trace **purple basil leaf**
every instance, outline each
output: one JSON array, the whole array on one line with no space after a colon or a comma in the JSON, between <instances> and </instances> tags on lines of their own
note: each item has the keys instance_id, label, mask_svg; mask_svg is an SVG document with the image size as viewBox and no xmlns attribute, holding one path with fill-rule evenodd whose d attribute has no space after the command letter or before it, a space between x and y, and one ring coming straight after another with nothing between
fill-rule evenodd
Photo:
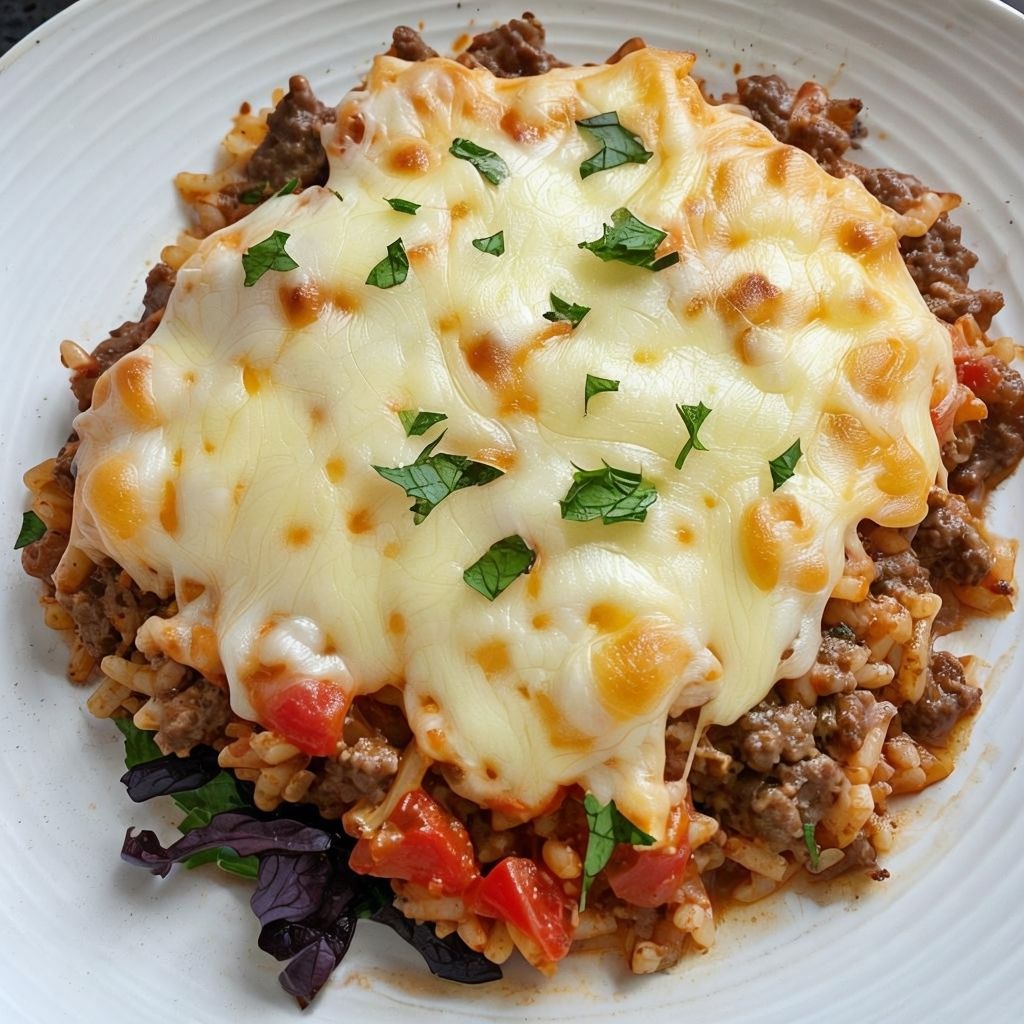
<instances>
[{"instance_id":1,"label":"purple basil leaf","mask_svg":"<svg viewBox=\"0 0 1024 1024\"><path fill-rule=\"evenodd\" d=\"M263 927L260 932L258 940L259 948L279 960L290 960L305 948L325 937L322 929L300 922L292 922L277 920Z\"/></svg>"},{"instance_id":2,"label":"purple basil leaf","mask_svg":"<svg viewBox=\"0 0 1024 1024\"><path fill-rule=\"evenodd\" d=\"M184 758L171 754L131 767L119 780L127 787L129 797L135 802L141 802L160 796L198 789L220 774L216 751L209 748L200 748L199 752Z\"/></svg>"},{"instance_id":3,"label":"purple basil leaf","mask_svg":"<svg viewBox=\"0 0 1024 1024\"><path fill-rule=\"evenodd\" d=\"M207 826L194 829L167 848L161 846L155 834L146 830L133 837L129 828L122 850L122 860L148 868L155 874L166 876L171 865L204 850L223 846L228 847L241 857L269 853L302 853L324 851L330 847L331 838L328 833L285 818L262 820L245 813L230 811L215 815Z\"/></svg>"},{"instance_id":4,"label":"purple basil leaf","mask_svg":"<svg viewBox=\"0 0 1024 1024\"><path fill-rule=\"evenodd\" d=\"M310 916L321 906L332 871L328 858L321 854L309 853L292 856L271 853L261 857L256 888L250 900L251 908L263 926L278 920L301 921Z\"/></svg>"},{"instance_id":5,"label":"purple basil leaf","mask_svg":"<svg viewBox=\"0 0 1024 1024\"><path fill-rule=\"evenodd\" d=\"M375 911L370 919L391 928L420 953L432 973L444 979L465 984L479 984L498 980L503 977L501 968L470 948L454 933L442 939L438 938L433 928L426 924L418 924L407 918L395 906L388 905Z\"/></svg>"},{"instance_id":6,"label":"purple basil leaf","mask_svg":"<svg viewBox=\"0 0 1024 1024\"><path fill-rule=\"evenodd\" d=\"M322 937L312 944L307 946L293 959L278 977L283 989L296 998L301 1008L305 1009L323 986L347 951L354 929L350 920L348 930L343 940Z\"/></svg>"}]
</instances>

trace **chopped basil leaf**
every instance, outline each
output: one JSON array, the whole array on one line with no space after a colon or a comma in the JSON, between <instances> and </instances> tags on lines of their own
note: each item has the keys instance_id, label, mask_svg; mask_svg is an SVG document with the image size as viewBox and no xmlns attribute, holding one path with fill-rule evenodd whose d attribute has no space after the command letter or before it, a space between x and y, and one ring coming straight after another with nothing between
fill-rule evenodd
<instances>
[{"instance_id":1,"label":"chopped basil leaf","mask_svg":"<svg viewBox=\"0 0 1024 1024\"><path fill-rule=\"evenodd\" d=\"M399 410L398 416L407 436L421 436L434 425L447 419L447 415L442 413L418 410Z\"/></svg>"},{"instance_id":2,"label":"chopped basil leaf","mask_svg":"<svg viewBox=\"0 0 1024 1024\"><path fill-rule=\"evenodd\" d=\"M269 181L264 181L240 194L238 198L241 203L252 205L258 205L263 199L266 192L270 185Z\"/></svg>"},{"instance_id":3,"label":"chopped basil leaf","mask_svg":"<svg viewBox=\"0 0 1024 1024\"><path fill-rule=\"evenodd\" d=\"M292 178L283 185L275 194L275 196L284 196L293 193L298 186L299 182L297 178Z\"/></svg>"},{"instance_id":4,"label":"chopped basil leaf","mask_svg":"<svg viewBox=\"0 0 1024 1024\"><path fill-rule=\"evenodd\" d=\"M469 161L478 171L485 178L494 185L500 184L510 173L510 169L503 159L494 152L481 147L469 140L461 138L456 138L450 147L449 152L457 158Z\"/></svg>"},{"instance_id":5,"label":"chopped basil leaf","mask_svg":"<svg viewBox=\"0 0 1024 1024\"><path fill-rule=\"evenodd\" d=\"M580 910L585 909L587 894L596 875L606 867L612 856L617 845L622 844L649 846L655 842L654 838L633 825L617 808L613 800L602 806L590 792L583 798L588 825L588 840L583 869L583 879L580 897Z\"/></svg>"},{"instance_id":6,"label":"chopped basil leaf","mask_svg":"<svg viewBox=\"0 0 1024 1024\"><path fill-rule=\"evenodd\" d=\"M560 501L562 518L571 521L588 521L600 518L607 525L623 522L644 522L647 510L657 499L657 493L653 485L643 481L640 474L614 468L605 463L603 469L583 470L575 466L574 481L564 499Z\"/></svg>"},{"instance_id":7,"label":"chopped basil leaf","mask_svg":"<svg viewBox=\"0 0 1024 1024\"><path fill-rule=\"evenodd\" d=\"M779 456L769 461L773 484L773 491L777 490L794 475L795 468L802 454L799 437L792 446Z\"/></svg>"},{"instance_id":8,"label":"chopped basil leaf","mask_svg":"<svg viewBox=\"0 0 1024 1024\"><path fill-rule=\"evenodd\" d=\"M844 623L839 623L826 631L827 635L833 638L854 642L858 639L855 633L850 626Z\"/></svg>"},{"instance_id":9,"label":"chopped basil leaf","mask_svg":"<svg viewBox=\"0 0 1024 1024\"><path fill-rule=\"evenodd\" d=\"M276 229L267 239L253 246L242 255L242 263L245 274L244 287L251 287L269 270L284 272L295 269L299 266L285 250L285 245L290 235Z\"/></svg>"},{"instance_id":10,"label":"chopped basil leaf","mask_svg":"<svg viewBox=\"0 0 1024 1024\"><path fill-rule=\"evenodd\" d=\"M22 525L13 550L19 550L39 540L47 531L46 525L34 511L29 510L23 513Z\"/></svg>"},{"instance_id":11,"label":"chopped basil leaf","mask_svg":"<svg viewBox=\"0 0 1024 1024\"><path fill-rule=\"evenodd\" d=\"M410 215L415 215L421 205L401 198L385 198L385 201L394 211Z\"/></svg>"},{"instance_id":12,"label":"chopped basil leaf","mask_svg":"<svg viewBox=\"0 0 1024 1024\"><path fill-rule=\"evenodd\" d=\"M591 308L565 301L553 293L549 293L549 298L552 306L551 310L543 314L544 318L552 322L563 321L569 322L573 328L577 327L584 317L589 313Z\"/></svg>"},{"instance_id":13,"label":"chopped basil leaf","mask_svg":"<svg viewBox=\"0 0 1024 1024\"><path fill-rule=\"evenodd\" d=\"M652 152L646 150L640 137L622 126L615 111L609 111L584 120L575 121L576 125L595 136L602 144L602 148L580 166L580 174L583 179L594 173L612 168L628 162L644 164L653 156Z\"/></svg>"},{"instance_id":14,"label":"chopped basil leaf","mask_svg":"<svg viewBox=\"0 0 1024 1024\"><path fill-rule=\"evenodd\" d=\"M441 501L456 491L471 486L482 486L503 475L502 471L494 467L470 460L466 457L443 453L434 455L433 450L443 438L443 434L424 448L413 463L407 466L391 467L372 466L374 470L385 479L400 486L408 496L415 499L411 510L414 514L414 524L420 524Z\"/></svg>"},{"instance_id":15,"label":"chopped basil leaf","mask_svg":"<svg viewBox=\"0 0 1024 1024\"><path fill-rule=\"evenodd\" d=\"M673 265L679 261L679 252L674 252L655 260L655 253L658 247L667 236L665 232L644 223L623 207L613 212L611 225L604 224L602 238L579 243L577 247L587 249L606 262L614 260L657 272Z\"/></svg>"},{"instance_id":16,"label":"chopped basil leaf","mask_svg":"<svg viewBox=\"0 0 1024 1024\"><path fill-rule=\"evenodd\" d=\"M503 232L501 230L492 235L472 240L472 245L481 252L492 255L497 257L503 255L505 250Z\"/></svg>"},{"instance_id":17,"label":"chopped basil leaf","mask_svg":"<svg viewBox=\"0 0 1024 1024\"><path fill-rule=\"evenodd\" d=\"M705 420L712 410L700 402L697 406L685 405L676 405L677 410L687 428L689 438L677 457L675 464L675 469L681 469L689 453L693 450L707 451L706 446L698 439L698 431Z\"/></svg>"},{"instance_id":18,"label":"chopped basil leaf","mask_svg":"<svg viewBox=\"0 0 1024 1024\"><path fill-rule=\"evenodd\" d=\"M123 735L125 744L125 766L130 769L137 765L158 759L163 755L153 739L153 733L142 730L135 726L131 718L113 718L115 725Z\"/></svg>"},{"instance_id":19,"label":"chopped basil leaf","mask_svg":"<svg viewBox=\"0 0 1024 1024\"><path fill-rule=\"evenodd\" d=\"M594 376L588 373L586 376L585 391L584 413L585 417L587 414L589 402L595 395L606 392L615 392L619 390L620 381L613 379Z\"/></svg>"},{"instance_id":20,"label":"chopped basil leaf","mask_svg":"<svg viewBox=\"0 0 1024 1024\"><path fill-rule=\"evenodd\" d=\"M465 570L463 574L464 581L472 588L493 602L520 575L529 573L535 561L536 555L519 535L512 535L493 544L484 555Z\"/></svg>"},{"instance_id":21,"label":"chopped basil leaf","mask_svg":"<svg viewBox=\"0 0 1024 1024\"><path fill-rule=\"evenodd\" d=\"M387 256L372 268L365 283L382 289L386 289L401 284L408 278L409 262L401 237L387 246Z\"/></svg>"},{"instance_id":22,"label":"chopped basil leaf","mask_svg":"<svg viewBox=\"0 0 1024 1024\"><path fill-rule=\"evenodd\" d=\"M344 202L343 197L339 191L334 189L328 190L331 191L339 201Z\"/></svg>"},{"instance_id":23,"label":"chopped basil leaf","mask_svg":"<svg viewBox=\"0 0 1024 1024\"><path fill-rule=\"evenodd\" d=\"M815 838L815 826L806 822L803 826L803 834L805 845L808 851L811 868L817 871L819 864L820 850Z\"/></svg>"}]
</instances>

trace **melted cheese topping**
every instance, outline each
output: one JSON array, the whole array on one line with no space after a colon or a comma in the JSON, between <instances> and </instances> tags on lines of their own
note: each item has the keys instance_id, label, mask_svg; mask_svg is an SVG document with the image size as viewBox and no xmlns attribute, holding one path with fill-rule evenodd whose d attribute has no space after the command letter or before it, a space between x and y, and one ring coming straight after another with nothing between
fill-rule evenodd
<instances>
[{"instance_id":1,"label":"melted cheese topping","mask_svg":"<svg viewBox=\"0 0 1024 1024\"><path fill-rule=\"evenodd\" d=\"M734 110L707 105L689 74L693 56L643 49L612 66L559 69L540 77L505 81L442 59L415 64L379 57L363 90L349 94L325 140L331 163L329 186L269 200L241 222L208 238L182 271L159 331L99 381L93 407L75 422L82 439L73 543L96 557L111 556L142 586L177 598L178 614L145 625L137 642L227 681L236 713L257 720L260 686L286 676L327 680L353 695L398 686L418 744L466 798L522 817L540 812L562 786L579 784L653 834L662 834L670 800L663 780L665 716L700 706L704 722L729 723L763 697L778 678L802 675L816 656L823 606L844 568L844 545L864 516L893 527L918 523L940 459L928 407L953 381L949 336L925 307L902 263L890 215L854 179L838 180ZM448 431L439 448L502 468L500 480L451 494L417 527L404 493L371 468L409 464L435 433L407 439L395 412L404 408L445 411ZM643 473L659 494L644 523L566 522L558 510L577 466L597 469L603 463ZM679 251L680 264L657 274L581 251L620 206L669 234L660 252ZM536 566L491 603L465 584L461 574L496 541L517 533L538 553ZM578 166L598 147L573 121L614 110L655 156L581 179ZM268 273L243 289L242 252L280 230L299 269ZM500 153L512 172L498 187L448 151L457 136ZM399 235L412 263L406 283L384 291L363 282ZM701 402L713 410L682 470L672 465L687 436L674 406ZM544 320L551 292L592 309L577 329ZM804 454L792 479L773 493L768 463L799 438ZM620 390L582 404L587 373L621 380ZM495 259L470 243L503 229L506 253ZM414 218L388 208L392 195L422 204Z\"/></svg>"}]
</instances>

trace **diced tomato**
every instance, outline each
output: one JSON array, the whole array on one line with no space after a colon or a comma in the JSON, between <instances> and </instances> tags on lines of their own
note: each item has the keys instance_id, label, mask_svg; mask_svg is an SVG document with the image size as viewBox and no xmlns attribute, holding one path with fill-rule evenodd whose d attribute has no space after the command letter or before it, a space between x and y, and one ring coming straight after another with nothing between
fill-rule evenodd
<instances>
[{"instance_id":1,"label":"diced tomato","mask_svg":"<svg viewBox=\"0 0 1024 1024\"><path fill-rule=\"evenodd\" d=\"M342 687L330 681L308 678L301 678L264 683L254 697L261 724L284 738L307 754L314 756L328 756L336 752L351 698Z\"/></svg>"},{"instance_id":2,"label":"diced tomato","mask_svg":"<svg viewBox=\"0 0 1024 1024\"><path fill-rule=\"evenodd\" d=\"M420 788L406 794L385 823L374 835L359 839L350 857L350 865L354 871L379 877L409 881L442 895L461 895L479 875L471 840L464 826Z\"/></svg>"},{"instance_id":3,"label":"diced tomato","mask_svg":"<svg viewBox=\"0 0 1024 1024\"><path fill-rule=\"evenodd\" d=\"M559 882L531 859L517 857L506 857L475 885L467 901L468 908L482 916L499 918L524 936L535 946L538 957L536 966L550 965L564 957L571 947L573 901L568 898Z\"/></svg>"},{"instance_id":4,"label":"diced tomato","mask_svg":"<svg viewBox=\"0 0 1024 1024\"><path fill-rule=\"evenodd\" d=\"M997 382L998 373L988 359L967 358L957 363L956 367L958 380L969 388L977 395L981 395L991 390Z\"/></svg>"},{"instance_id":5,"label":"diced tomato","mask_svg":"<svg viewBox=\"0 0 1024 1024\"><path fill-rule=\"evenodd\" d=\"M688 839L689 814L684 804L673 809L667 829L667 839L671 845L652 850L638 850L628 845L618 845L606 869L606 877L611 888L619 899L639 907L656 907L671 902L683 880L690 854Z\"/></svg>"}]
</instances>

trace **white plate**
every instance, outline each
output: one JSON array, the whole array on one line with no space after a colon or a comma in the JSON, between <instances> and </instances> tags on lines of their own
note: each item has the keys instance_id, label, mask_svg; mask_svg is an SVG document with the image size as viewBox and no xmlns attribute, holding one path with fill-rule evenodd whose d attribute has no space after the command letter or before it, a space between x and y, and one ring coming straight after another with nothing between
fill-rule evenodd
<instances>
[{"instance_id":1,"label":"white plate","mask_svg":"<svg viewBox=\"0 0 1024 1024\"><path fill-rule=\"evenodd\" d=\"M427 38L443 50L462 32L519 14L514 4L238 0L83 0L0 59L0 120L5 144L0 169L0 346L7 370L0 380L0 536L14 538L24 504L22 470L57 450L73 411L56 350L64 336L92 344L139 309L143 274L182 221L170 180L176 169L205 170L234 110L246 99L260 106L291 72L306 72L323 98L338 100L399 23L425 22ZM936 787L907 815L885 884L836 887L828 900L789 896L727 919L715 950L666 976L634 979L612 958L571 958L551 984L512 967L505 982L482 990L437 983L388 931L364 924L347 959L312 1011L321 1020L533 1020L762 1021L1017 1021L1024 1001L1024 770L1022 658L1013 652L1020 617L987 629L976 645L995 665L972 743L951 779ZM277 964L257 950L247 888L207 869L161 880L118 862L121 834L129 823L173 830L158 808L131 806L119 785L120 741L110 724L91 720L63 678L64 651L40 623L32 586L9 555L0 567L0 601L12 648L0 675L4 711L0 725L0 1018L4 1021L295 1021L298 1011L276 984ZM983 261L972 280L1006 292L999 328L1024 340L1024 235L1018 220L1024 152L1024 19L993 0L732 0L538 3L554 51L571 61L600 60L630 35L699 53L698 71L721 89L737 61L747 73L777 68L793 82L810 76L867 103L866 162L887 163L968 197L958 217ZM1000 496L997 524L1018 535L1023 475Z\"/></svg>"}]
</instances>

